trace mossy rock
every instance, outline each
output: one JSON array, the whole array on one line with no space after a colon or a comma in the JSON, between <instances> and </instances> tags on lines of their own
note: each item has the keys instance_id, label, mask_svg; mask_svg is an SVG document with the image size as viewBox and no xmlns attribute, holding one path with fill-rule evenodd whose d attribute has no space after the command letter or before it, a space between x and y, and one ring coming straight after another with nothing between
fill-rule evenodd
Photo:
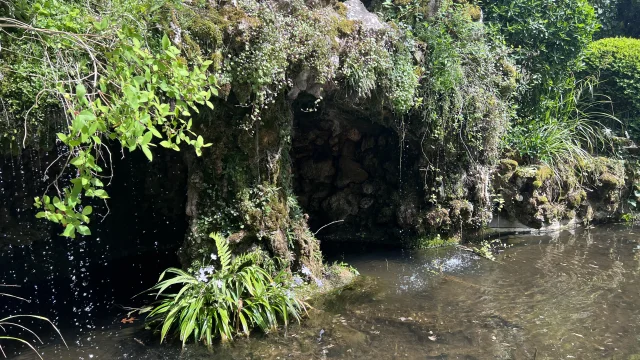
<instances>
[{"instance_id":1,"label":"mossy rock","mask_svg":"<svg viewBox=\"0 0 640 360\"><path fill-rule=\"evenodd\" d=\"M545 181L549 179L553 176L553 170L549 167L545 165L543 165L538 168L536 175L537 180L544 182Z\"/></svg>"},{"instance_id":2,"label":"mossy rock","mask_svg":"<svg viewBox=\"0 0 640 360\"><path fill-rule=\"evenodd\" d=\"M465 221L471 218L473 211L473 205L469 201L465 200L452 200L449 206L449 218L456 219L460 221Z\"/></svg>"},{"instance_id":3,"label":"mossy rock","mask_svg":"<svg viewBox=\"0 0 640 360\"><path fill-rule=\"evenodd\" d=\"M583 190L578 190L580 191L575 191L568 194L566 199L567 201L568 206L572 208L578 208L586 198L587 196L586 192Z\"/></svg>"},{"instance_id":4,"label":"mossy rock","mask_svg":"<svg viewBox=\"0 0 640 360\"><path fill-rule=\"evenodd\" d=\"M531 178L535 178L537 175L537 169L534 167L518 167L515 172L515 175L521 178L525 178L526 179Z\"/></svg>"},{"instance_id":5,"label":"mossy rock","mask_svg":"<svg viewBox=\"0 0 640 360\"><path fill-rule=\"evenodd\" d=\"M515 171L518 167L518 162L514 160L510 159L501 159L500 161L500 165L502 169L509 171Z\"/></svg>"},{"instance_id":6,"label":"mossy rock","mask_svg":"<svg viewBox=\"0 0 640 360\"><path fill-rule=\"evenodd\" d=\"M538 203L545 204L549 202L547 196L543 195L541 196L537 196L536 199Z\"/></svg>"},{"instance_id":7,"label":"mossy rock","mask_svg":"<svg viewBox=\"0 0 640 360\"><path fill-rule=\"evenodd\" d=\"M624 183L624 179L622 179L608 172L605 172L600 175L599 179L601 183L605 186L614 187L620 187L625 184Z\"/></svg>"}]
</instances>

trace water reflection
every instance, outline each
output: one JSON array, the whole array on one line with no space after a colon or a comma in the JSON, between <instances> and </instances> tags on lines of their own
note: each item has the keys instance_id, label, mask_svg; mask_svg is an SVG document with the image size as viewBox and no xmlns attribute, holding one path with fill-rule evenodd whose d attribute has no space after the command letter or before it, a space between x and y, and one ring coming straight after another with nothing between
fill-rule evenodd
<instances>
[{"instance_id":1,"label":"water reflection","mask_svg":"<svg viewBox=\"0 0 640 360\"><path fill-rule=\"evenodd\" d=\"M203 347L190 346L182 352L177 345L158 346L157 338L137 325L115 323L102 329L93 329L82 336L92 338L88 347L82 339L68 350L52 344L43 350L49 359L348 359L640 359L640 304L637 300L640 290L637 277L640 271L639 235L630 227L608 227L588 231L579 231L543 236L519 236L508 239L514 245L492 262L476 258L473 254L453 248L411 253L383 253L347 258L363 275L356 284L316 304L311 317L300 326L293 326L284 334L240 340L233 345L216 347L212 354ZM32 359L33 355L21 354L15 359ZM73 328L66 336L73 336Z\"/></svg>"}]
</instances>

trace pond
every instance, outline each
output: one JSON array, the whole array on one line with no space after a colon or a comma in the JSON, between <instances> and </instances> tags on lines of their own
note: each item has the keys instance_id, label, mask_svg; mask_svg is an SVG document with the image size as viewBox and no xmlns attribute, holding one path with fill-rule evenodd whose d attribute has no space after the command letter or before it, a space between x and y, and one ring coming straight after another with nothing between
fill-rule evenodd
<instances>
[{"instance_id":1,"label":"pond","mask_svg":"<svg viewBox=\"0 0 640 360\"><path fill-rule=\"evenodd\" d=\"M314 304L309 317L300 325L290 326L286 333L242 339L231 345L216 347L212 354L201 346L189 346L181 352L178 345L159 345L156 337L141 328L141 322L121 323L125 310L112 307L92 314L92 325L88 330L67 321L62 330L69 345L68 350L54 339L40 348L45 359L359 359L640 359L640 281L640 229L623 226L608 226L589 230L566 231L549 235L520 235L504 238L511 246L492 262L455 247L420 251L374 252L364 255L344 254L344 260L358 269L362 275L355 284ZM11 359L36 359L35 355L21 349L8 354ZM40 298L40 307L47 307L47 301ZM99 285L93 291L100 293Z\"/></svg>"}]
</instances>

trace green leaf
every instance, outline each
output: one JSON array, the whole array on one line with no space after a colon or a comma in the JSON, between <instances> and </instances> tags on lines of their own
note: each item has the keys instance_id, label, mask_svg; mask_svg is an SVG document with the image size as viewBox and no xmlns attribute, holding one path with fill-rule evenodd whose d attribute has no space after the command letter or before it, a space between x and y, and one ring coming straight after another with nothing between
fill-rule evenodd
<instances>
[{"instance_id":1,"label":"green leaf","mask_svg":"<svg viewBox=\"0 0 640 360\"><path fill-rule=\"evenodd\" d=\"M141 148L143 152L149 160L150 161L152 161L153 160L153 156L150 150L147 145L142 145Z\"/></svg>"},{"instance_id":2,"label":"green leaf","mask_svg":"<svg viewBox=\"0 0 640 360\"><path fill-rule=\"evenodd\" d=\"M86 89L83 84L78 84L76 87L76 96L78 100L79 100L83 99L87 92Z\"/></svg>"},{"instance_id":3,"label":"green leaf","mask_svg":"<svg viewBox=\"0 0 640 360\"><path fill-rule=\"evenodd\" d=\"M76 117L85 123L89 121L92 121L96 119L96 116L89 110L82 110Z\"/></svg>"},{"instance_id":4,"label":"green leaf","mask_svg":"<svg viewBox=\"0 0 640 360\"><path fill-rule=\"evenodd\" d=\"M170 45L170 41L166 34L164 34L162 40L162 46L163 50L167 50L168 49Z\"/></svg>"},{"instance_id":5,"label":"green leaf","mask_svg":"<svg viewBox=\"0 0 640 360\"><path fill-rule=\"evenodd\" d=\"M85 158L80 156L74 158L70 161L70 165L71 164L75 166L80 166L85 163Z\"/></svg>"},{"instance_id":6,"label":"green leaf","mask_svg":"<svg viewBox=\"0 0 640 360\"><path fill-rule=\"evenodd\" d=\"M62 236L73 238L75 237L75 226L72 224L67 224L62 234Z\"/></svg>"},{"instance_id":7,"label":"green leaf","mask_svg":"<svg viewBox=\"0 0 640 360\"><path fill-rule=\"evenodd\" d=\"M83 225L79 225L77 228L78 233L85 236L91 235L91 231L90 230L87 226Z\"/></svg>"},{"instance_id":8,"label":"green leaf","mask_svg":"<svg viewBox=\"0 0 640 360\"><path fill-rule=\"evenodd\" d=\"M168 141L165 140L160 142L160 145L166 148L170 148L172 147L172 143Z\"/></svg>"},{"instance_id":9,"label":"green leaf","mask_svg":"<svg viewBox=\"0 0 640 360\"><path fill-rule=\"evenodd\" d=\"M147 145L152 140L153 134L151 131L149 131L145 133L141 140L141 144L143 147Z\"/></svg>"},{"instance_id":10,"label":"green leaf","mask_svg":"<svg viewBox=\"0 0 640 360\"><path fill-rule=\"evenodd\" d=\"M98 197L102 199L106 199L109 198L109 197L106 191L102 189L99 189L94 191L94 196Z\"/></svg>"},{"instance_id":11,"label":"green leaf","mask_svg":"<svg viewBox=\"0 0 640 360\"><path fill-rule=\"evenodd\" d=\"M149 126L148 129L153 135L154 136L158 138L162 138L162 136L160 132L153 126Z\"/></svg>"},{"instance_id":12,"label":"green leaf","mask_svg":"<svg viewBox=\"0 0 640 360\"><path fill-rule=\"evenodd\" d=\"M138 86L142 86L145 83L146 79L142 76L134 76L133 80Z\"/></svg>"},{"instance_id":13,"label":"green leaf","mask_svg":"<svg viewBox=\"0 0 640 360\"><path fill-rule=\"evenodd\" d=\"M57 208L62 211L66 211L67 209L64 203L56 196L53 200L53 205Z\"/></svg>"},{"instance_id":14,"label":"green leaf","mask_svg":"<svg viewBox=\"0 0 640 360\"><path fill-rule=\"evenodd\" d=\"M82 214L86 216L86 215L90 215L92 212L92 208L91 206L87 206L83 208L82 213Z\"/></svg>"}]
</instances>

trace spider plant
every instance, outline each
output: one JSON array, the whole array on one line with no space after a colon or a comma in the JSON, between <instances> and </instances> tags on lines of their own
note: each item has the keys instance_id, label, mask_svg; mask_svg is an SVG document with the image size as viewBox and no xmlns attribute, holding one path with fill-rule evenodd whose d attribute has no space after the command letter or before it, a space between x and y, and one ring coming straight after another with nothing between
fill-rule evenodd
<instances>
[{"instance_id":1,"label":"spider plant","mask_svg":"<svg viewBox=\"0 0 640 360\"><path fill-rule=\"evenodd\" d=\"M210 347L216 338L226 341L231 340L237 335L248 336L252 328L258 328L266 333L276 330L280 321L286 326L291 318L299 321L306 308L305 303L297 298L291 289L292 285L289 274L283 270L277 272L272 276L262 260L264 255L258 252L253 252L232 257L227 240L218 234L210 234L216 243L217 254L212 254L208 265L191 272L175 268L170 268L163 272L155 286L147 291L156 294L157 300L150 307L140 310L141 313L149 312L146 322L159 325L161 342L166 340L168 335L172 333L177 334L183 345L191 338L196 342L200 341ZM175 292L167 293L170 289Z\"/></svg>"},{"instance_id":2,"label":"spider plant","mask_svg":"<svg viewBox=\"0 0 640 360\"><path fill-rule=\"evenodd\" d=\"M17 314L0 318L0 353L6 358L6 354L2 345L2 341L9 341L21 343L29 347L40 359L44 359L31 342L15 334L15 332L24 332L32 335L41 345L43 342L37 334L27 326L20 324L20 320L36 320L49 323L61 338L66 347L67 345L58 328L47 318L39 315L23 314ZM28 302L30 300L8 293L0 292L0 297L6 297ZM19 287L15 285L8 285L0 284L0 287Z\"/></svg>"}]
</instances>

